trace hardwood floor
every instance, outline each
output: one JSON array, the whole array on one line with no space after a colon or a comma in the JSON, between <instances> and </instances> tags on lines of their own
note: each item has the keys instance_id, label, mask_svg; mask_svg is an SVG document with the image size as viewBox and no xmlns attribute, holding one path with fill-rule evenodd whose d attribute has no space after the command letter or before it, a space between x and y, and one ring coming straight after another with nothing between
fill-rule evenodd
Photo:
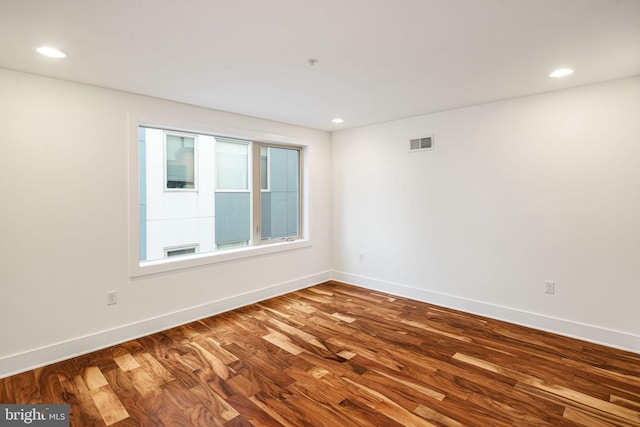
<instances>
[{"instance_id":1,"label":"hardwood floor","mask_svg":"<svg viewBox=\"0 0 640 427\"><path fill-rule=\"evenodd\" d=\"M133 425L152 426L487 426L640 426L640 355L630 353L338 283L330 282L52 365L0 380L0 403L70 403L71 426Z\"/></svg>"}]
</instances>

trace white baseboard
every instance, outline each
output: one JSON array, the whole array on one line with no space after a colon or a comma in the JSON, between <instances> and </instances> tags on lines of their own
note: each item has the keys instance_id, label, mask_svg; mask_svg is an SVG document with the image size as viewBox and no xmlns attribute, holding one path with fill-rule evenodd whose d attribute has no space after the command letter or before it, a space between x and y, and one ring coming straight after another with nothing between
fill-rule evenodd
<instances>
[{"instance_id":1,"label":"white baseboard","mask_svg":"<svg viewBox=\"0 0 640 427\"><path fill-rule=\"evenodd\" d=\"M330 277L334 280L366 288L396 295L412 299L479 315L490 318L554 333L640 354L640 336L605 328L506 307L412 287L367 277L333 270Z\"/></svg>"},{"instance_id":2,"label":"white baseboard","mask_svg":"<svg viewBox=\"0 0 640 427\"><path fill-rule=\"evenodd\" d=\"M313 275L266 287L249 292L218 300L126 325L119 326L115 328L14 354L0 358L0 379L5 377L98 350L187 323L267 299L324 282L330 279L330 272L326 271Z\"/></svg>"},{"instance_id":3,"label":"white baseboard","mask_svg":"<svg viewBox=\"0 0 640 427\"><path fill-rule=\"evenodd\" d=\"M640 336L599 327L468 299L357 275L336 271L328 271L203 304L123 326L29 350L0 358L0 379L5 377L98 350L147 335L290 292L308 287L331 279L408 298L504 321L629 351L640 354Z\"/></svg>"}]
</instances>

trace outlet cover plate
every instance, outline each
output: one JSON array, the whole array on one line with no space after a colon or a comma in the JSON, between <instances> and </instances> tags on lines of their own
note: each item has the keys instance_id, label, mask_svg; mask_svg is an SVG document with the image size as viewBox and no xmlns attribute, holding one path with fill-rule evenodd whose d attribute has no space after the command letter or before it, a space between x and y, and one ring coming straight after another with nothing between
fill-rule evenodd
<instances>
[{"instance_id":1,"label":"outlet cover plate","mask_svg":"<svg viewBox=\"0 0 640 427\"><path fill-rule=\"evenodd\" d=\"M544 292L547 294L554 294L555 292L555 282L551 281L545 281L544 284Z\"/></svg>"},{"instance_id":2,"label":"outlet cover plate","mask_svg":"<svg viewBox=\"0 0 640 427\"><path fill-rule=\"evenodd\" d=\"M107 292L107 305L113 305L117 304L117 291L111 291Z\"/></svg>"}]
</instances>

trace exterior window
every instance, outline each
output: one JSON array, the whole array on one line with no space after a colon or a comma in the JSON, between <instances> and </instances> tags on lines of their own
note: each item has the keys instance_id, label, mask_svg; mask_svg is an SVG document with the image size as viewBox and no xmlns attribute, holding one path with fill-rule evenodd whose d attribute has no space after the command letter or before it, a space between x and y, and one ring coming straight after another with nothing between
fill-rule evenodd
<instances>
[{"instance_id":1,"label":"exterior window","mask_svg":"<svg viewBox=\"0 0 640 427\"><path fill-rule=\"evenodd\" d=\"M195 189L195 138L191 136L186 136L170 134L166 134L166 189Z\"/></svg>"},{"instance_id":2,"label":"exterior window","mask_svg":"<svg viewBox=\"0 0 640 427\"><path fill-rule=\"evenodd\" d=\"M237 140L226 138L216 137L216 168L217 190L249 190L249 149L250 141Z\"/></svg>"},{"instance_id":3,"label":"exterior window","mask_svg":"<svg viewBox=\"0 0 640 427\"><path fill-rule=\"evenodd\" d=\"M171 257L188 255L195 254L197 250L198 245L193 245L191 246L186 246L170 248L165 248L165 255L167 258Z\"/></svg>"},{"instance_id":4,"label":"exterior window","mask_svg":"<svg viewBox=\"0 0 640 427\"><path fill-rule=\"evenodd\" d=\"M301 238L301 160L302 148L213 135L176 132L169 130L140 126L138 134L139 160L139 249L140 267L147 263L180 258L197 253L202 254L262 245L279 240L293 240Z\"/></svg>"}]
</instances>

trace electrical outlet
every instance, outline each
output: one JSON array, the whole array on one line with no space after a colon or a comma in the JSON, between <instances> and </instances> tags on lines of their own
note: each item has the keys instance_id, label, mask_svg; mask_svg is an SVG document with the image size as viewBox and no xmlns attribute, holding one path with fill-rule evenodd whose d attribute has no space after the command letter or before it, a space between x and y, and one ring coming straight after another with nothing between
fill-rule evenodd
<instances>
[{"instance_id":1,"label":"electrical outlet","mask_svg":"<svg viewBox=\"0 0 640 427\"><path fill-rule=\"evenodd\" d=\"M117 291L111 291L107 292L107 305L113 305L117 304Z\"/></svg>"},{"instance_id":2,"label":"electrical outlet","mask_svg":"<svg viewBox=\"0 0 640 427\"><path fill-rule=\"evenodd\" d=\"M362 253L358 253L357 260L359 262L364 262L364 254Z\"/></svg>"},{"instance_id":3,"label":"electrical outlet","mask_svg":"<svg viewBox=\"0 0 640 427\"><path fill-rule=\"evenodd\" d=\"M547 294L554 294L555 292L555 282L551 281L545 281L544 284L544 292Z\"/></svg>"}]
</instances>

